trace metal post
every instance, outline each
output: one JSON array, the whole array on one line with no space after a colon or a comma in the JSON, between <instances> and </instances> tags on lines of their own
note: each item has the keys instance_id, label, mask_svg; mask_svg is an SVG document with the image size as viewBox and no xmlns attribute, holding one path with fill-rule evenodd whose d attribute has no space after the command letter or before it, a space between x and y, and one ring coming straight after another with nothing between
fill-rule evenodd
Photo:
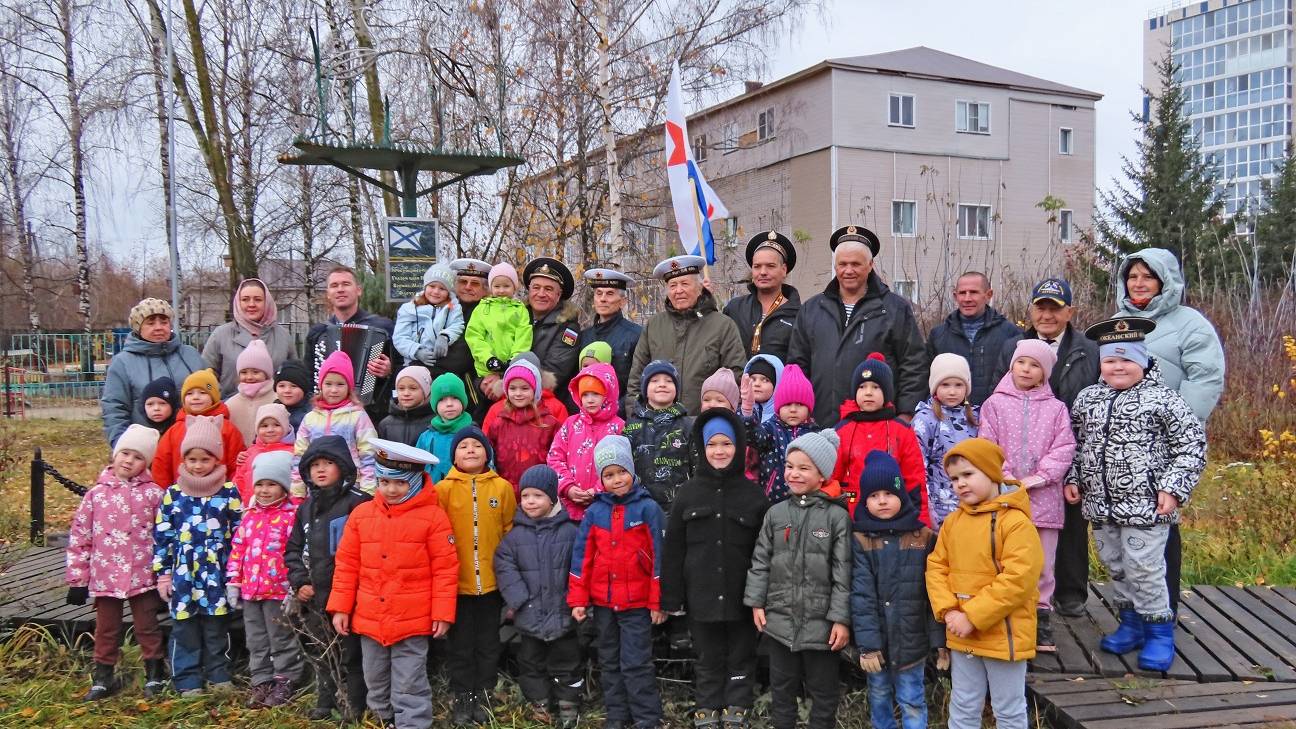
<instances>
[{"instance_id":1,"label":"metal post","mask_svg":"<svg viewBox=\"0 0 1296 729\"><path fill-rule=\"evenodd\" d=\"M12 397L12 390L10 370L10 358L9 354L12 350L12 333L6 331L5 338L5 350L2 364L4 368L4 394L5 400L4 413L6 418L10 418L13 416Z\"/></svg>"},{"instance_id":2,"label":"metal post","mask_svg":"<svg viewBox=\"0 0 1296 729\"><path fill-rule=\"evenodd\" d=\"M416 166L411 165L397 170L400 180L402 199L402 217L418 218L417 199L417 190L418 170Z\"/></svg>"},{"instance_id":3,"label":"metal post","mask_svg":"<svg viewBox=\"0 0 1296 729\"><path fill-rule=\"evenodd\" d=\"M42 452L41 448L37 447L34 452L34 456L31 465L30 494L30 542L36 546L45 546L45 485Z\"/></svg>"}]
</instances>

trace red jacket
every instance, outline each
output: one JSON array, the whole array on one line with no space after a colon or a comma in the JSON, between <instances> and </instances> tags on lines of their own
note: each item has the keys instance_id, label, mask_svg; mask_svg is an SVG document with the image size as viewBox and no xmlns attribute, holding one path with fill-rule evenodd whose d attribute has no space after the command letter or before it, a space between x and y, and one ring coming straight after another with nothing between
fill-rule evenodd
<instances>
[{"instance_id":1,"label":"red jacket","mask_svg":"<svg viewBox=\"0 0 1296 729\"><path fill-rule=\"evenodd\" d=\"M190 413L182 410L177 420L160 439L151 468L155 483L162 488L166 488L176 483L178 476L178 470L183 460L183 455L180 451L183 440L187 431L185 423ZM224 419L221 431L224 454L214 454L222 457L222 462L226 469L227 476L233 474L237 464L237 457L244 449L243 436L232 422L226 405L222 402L210 410L198 415L209 416L223 415Z\"/></svg>"},{"instance_id":2,"label":"red jacket","mask_svg":"<svg viewBox=\"0 0 1296 729\"><path fill-rule=\"evenodd\" d=\"M540 409L553 415L559 424L563 423L570 413L550 389L541 389ZM482 430L489 435L490 430L495 420L499 418L507 405L507 396L491 404L482 422Z\"/></svg>"},{"instance_id":3,"label":"red jacket","mask_svg":"<svg viewBox=\"0 0 1296 729\"><path fill-rule=\"evenodd\" d=\"M257 456L263 453L279 451L294 452L294 442L283 442L267 445L256 442L244 451L245 457L243 463L235 468L231 481L235 484L243 504L248 505L253 502L253 462Z\"/></svg>"},{"instance_id":4,"label":"red jacket","mask_svg":"<svg viewBox=\"0 0 1296 729\"><path fill-rule=\"evenodd\" d=\"M497 473L512 485L516 496L520 497L518 484L523 473L531 466L546 463L549 449L555 434L563 422L543 407L538 410L534 408L515 409L507 406L493 420L489 419L484 432L490 440L495 453Z\"/></svg>"},{"instance_id":5,"label":"red jacket","mask_svg":"<svg viewBox=\"0 0 1296 729\"><path fill-rule=\"evenodd\" d=\"M601 606L620 611L641 608L660 610L660 558L665 518L660 508L636 478L632 491L621 498L602 491L585 511L579 536L573 550L567 603L573 607Z\"/></svg>"},{"instance_id":6,"label":"red jacket","mask_svg":"<svg viewBox=\"0 0 1296 729\"><path fill-rule=\"evenodd\" d=\"M860 479L868 453L874 450L885 450L898 461L905 486L913 502L920 505L920 520L930 528L926 489L926 465L919 443L912 429L900 421L894 419L865 422L848 420L848 416L860 411L854 400L848 400L841 405L839 421L836 428L840 441L839 455L831 479L840 482L842 493L848 495L848 509L852 516L857 504L863 500L859 492Z\"/></svg>"},{"instance_id":7,"label":"red jacket","mask_svg":"<svg viewBox=\"0 0 1296 729\"><path fill-rule=\"evenodd\" d=\"M379 496L356 507L349 516L336 554L332 590L325 609L330 613L351 614L351 629L388 647L408 637L431 634L433 621L455 621L459 565L450 520L439 505L436 492L426 474L422 491L402 504L390 505Z\"/></svg>"}]
</instances>

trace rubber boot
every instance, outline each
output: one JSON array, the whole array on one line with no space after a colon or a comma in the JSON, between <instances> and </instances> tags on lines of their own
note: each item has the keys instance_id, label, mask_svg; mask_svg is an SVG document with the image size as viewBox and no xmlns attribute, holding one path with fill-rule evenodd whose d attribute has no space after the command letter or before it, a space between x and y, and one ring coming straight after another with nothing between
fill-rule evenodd
<instances>
[{"instance_id":1,"label":"rubber boot","mask_svg":"<svg viewBox=\"0 0 1296 729\"><path fill-rule=\"evenodd\" d=\"M1144 645L1138 656L1138 665L1140 669L1148 671L1164 672L1169 670L1175 654L1174 631L1175 623L1172 619L1158 622L1145 621L1143 625Z\"/></svg>"},{"instance_id":2,"label":"rubber boot","mask_svg":"<svg viewBox=\"0 0 1296 729\"><path fill-rule=\"evenodd\" d=\"M119 686L115 677L113 665L96 663L92 673L92 685L90 689L83 697L83 701L98 701L110 697L118 691Z\"/></svg>"},{"instance_id":3,"label":"rubber boot","mask_svg":"<svg viewBox=\"0 0 1296 729\"><path fill-rule=\"evenodd\" d=\"M152 698L159 696L165 691L169 678L169 672L164 659L145 659L145 681L143 692L145 697Z\"/></svg>"},{"instance_id":4,"label":"rubber boot","mask_svg":"<svg viewBox=\"0 0 1296 729\"><path fill-rule=\"evenodd\" d=\"M1131 608L1120 610L1120 625L1117 630L1101 639L1100 646L1103 651L1119 655L1140 648L1144 645L1144 625L1142 617Z\"/></svg>"}]
</instances>

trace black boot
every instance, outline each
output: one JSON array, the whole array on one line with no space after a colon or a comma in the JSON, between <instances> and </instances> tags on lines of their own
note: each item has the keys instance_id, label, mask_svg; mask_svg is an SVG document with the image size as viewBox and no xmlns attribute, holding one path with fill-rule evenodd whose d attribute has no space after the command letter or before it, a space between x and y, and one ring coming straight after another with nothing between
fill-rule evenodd
<instances>
[{"instance_id":1,"label":"black boot","mask_svg":"<svg viewBox=\"0 0 1296 729\"><path fill-rule=\"evenodd\" d=\"M473 708L474 700L471 693L457 693L453 700L451 715L451 721L454 726L459 727L469 726L473 720Z\"/></svg>"},{"instance_id":2,"label":"black boot","mask_svg":"<svg viewBox=\"0 0 1296 729\"><path fill-rule=\"evenodd\" d=\"M143 691L145 697L152 698L159 696L165 691L169 678L169 672L164 659L145 659L145 683Z\"/></svg>"},{"instance_id":3,"label":"black boot","mask_svg":"<svg viewBox=\"0 0 1296 729\"><path fill-rule=\"evenodd\" d=\"M1037 609L1037 644L1036 648L1038 652L1047 653L1051 653L1056 652L1056 644L1054 643L1051 622L1051 610Z\"/></svg>"},{"instance_id":4,"label":"black boot","mask_svg":"<svg viewBox=\"0 0 1296 729\"><path fill-rule=\"evenodd\" d=\"M116 693L119 688L114 672L114 666L110 664L102 664L96 663L92 673L92 687L83 697L83 701L97 701L105 699Z\"/></svg>"},{"instance_id":5,"label":"black boot","mask_svg":"<svg viewBox=\"0 0 1296 729\"><path fill-rule=\"evenodd\" d=\"M473 693L472 714L472 720L476 725L491 725L490 696L489 691L480 690Z\"/></svg>"}]
</instances>

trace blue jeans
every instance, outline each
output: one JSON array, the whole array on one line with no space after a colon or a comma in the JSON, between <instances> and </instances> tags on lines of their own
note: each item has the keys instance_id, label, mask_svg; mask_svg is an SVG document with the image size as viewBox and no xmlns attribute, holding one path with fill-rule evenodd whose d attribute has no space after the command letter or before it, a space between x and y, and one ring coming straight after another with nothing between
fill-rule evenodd
<instances>
[{"instance_id":1,"label":"blue jeans","mask_svg":"<svg viewBox=\"0 0 1296 729\"><path fill-rule=\"evenodd\" d=\"M209 683L221 683L230 681L228 650L229 651L228 616L216 616L199 614L182 620L174 620L170 640L170 655L172 667L172 680L175 690L180 691L203 688L204 680Z\"/></svg>"},{"instance_id":2,"label":"blue jeans","mask_svg":"<svg viewBox=\"0 0 1296 729\"><path fill-rule=\"evenodd\" d=\"M895 719L895 703L900 704L903 729L921 729L927 726L927 710L924 691L925 664L920 662L910 668L898 670L888 667L878 673L872 673L867 675L870 718L873 729L895 729L897 725Z\"/></svg>"},{"instance_id":3,"label":"blue jeans","mask_svg":"<svg viewBox=\"0 0 1296 729\"><path fill-rule=\"evenodd\" d=\"M592 608L594 622L598 631L598 651L600 673L607 719L630 723L640 727L656 727L662 722L663 710L655 678L652 649L652 626L649 610L640 608L620 611L598 606Z\"/></svg>"}]
</instances>

